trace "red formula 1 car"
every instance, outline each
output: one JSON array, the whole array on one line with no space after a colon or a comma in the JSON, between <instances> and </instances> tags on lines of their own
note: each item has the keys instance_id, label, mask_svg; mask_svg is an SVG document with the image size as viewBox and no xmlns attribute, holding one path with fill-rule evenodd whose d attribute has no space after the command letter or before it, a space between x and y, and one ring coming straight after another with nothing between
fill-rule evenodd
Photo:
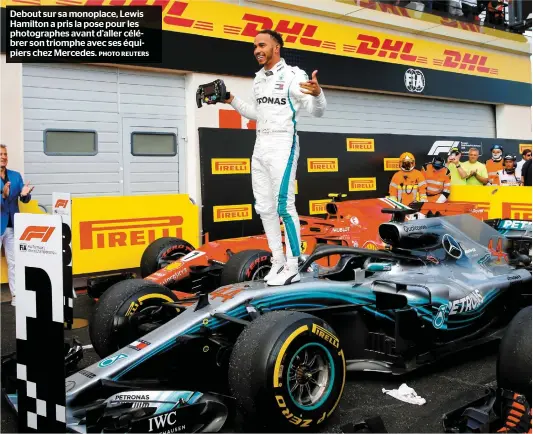
<instances>
[{"instance_id":1,"label":"red formula 1 car","mask_svg":"<svg viewBox=\"0 0 533 434\"><path fill-rule=\"evenodd\" d=\"M160 238L151 243L144 252L140 264L141 278L163 285L174 291L193 293L200 291L208 291L232 283L262 279L268 272L271 266L271 255L265 234L261 235L211 241L205 240L204 244L197 249L186 241L176 238ZM345 194L330 194L331 202L326 204L326 217L301 216L301 250L304 258L319 246L325 244L332 244L366 248L375 250L387 247L379 237L378 228L381 223L391 220L391 214L386 212L387 209L409 208L400 203L386 198L341 201ZM481 219L485 217L475 205L468 203L420 203L416 207L420 216L427 217L470 213ZM107 281L107 285L88 285L88 294L96 299L112 282ZM319 266L330 267L335 266L339 258L334 256L330 256L318 262Z\"/></svg>"}]
</instances>

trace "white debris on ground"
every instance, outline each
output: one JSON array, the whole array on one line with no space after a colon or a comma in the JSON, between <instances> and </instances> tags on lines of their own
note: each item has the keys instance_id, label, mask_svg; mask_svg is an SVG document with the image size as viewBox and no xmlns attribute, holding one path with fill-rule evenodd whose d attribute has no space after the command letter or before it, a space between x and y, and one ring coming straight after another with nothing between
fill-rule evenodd
<instances>
[{"instance_id":1,"label":"white debris on ground","mask_svg":"<svg viewBox=\"0 0 533 434\"><path fill-rule=\"evenodd\" d=\"M420 405L424 405L426 402L426 400L418 395L415 390L409 387L404 383L397 389L387 390L383 388L382 392L387 394L397 399L411 404Z\"/></svg>"}]
</instances>

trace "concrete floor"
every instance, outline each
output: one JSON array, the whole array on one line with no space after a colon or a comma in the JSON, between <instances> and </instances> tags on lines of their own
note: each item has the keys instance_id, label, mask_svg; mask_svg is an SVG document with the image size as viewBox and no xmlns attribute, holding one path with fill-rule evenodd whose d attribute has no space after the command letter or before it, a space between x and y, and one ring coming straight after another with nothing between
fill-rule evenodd
<instances>
[{"instance_id":1,"label":"concrete floor","mask_svg":"<svg viewBox=\"0 0 533 434\"><path fill-rule=\"evenodd\" d=\"M340 405L327 425L323 427L323 432L341 432L342 425L358 422L365 418L378 415L382 417L388 432L415 433L433 433L442 432L442 415L484 394L485 387L495 384L495 372L497 347L493 344L462 353L439 362L439 363L402 377L392 377L384 374L370 373L350 374ZM2 290L1 319L1 353L5 354L15 350L15 308L10 305L9 290L5 286ZM426 399L426 404L422 406L407 404L382 393L382 388L389 389L398 388L403 382L415 389L419 395ZM81 320L87 319L95 303L85 295L80 295L75 301L74 317ZM2 400L1 409L1 432L17 432L16 417ZM83 321L79 321L81 328L66 332L67 336L73 335L79 338L83 345L89 345L88 328ZM87 349L79 369L96 362L99 358L92 349Z\"/></svg>"}]
</instances>

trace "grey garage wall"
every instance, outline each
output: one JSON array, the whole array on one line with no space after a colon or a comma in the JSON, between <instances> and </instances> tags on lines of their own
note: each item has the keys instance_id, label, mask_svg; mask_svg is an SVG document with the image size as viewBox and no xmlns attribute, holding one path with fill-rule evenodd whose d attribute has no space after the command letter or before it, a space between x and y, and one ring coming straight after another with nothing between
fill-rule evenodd
<instances>
[{"instance_id":1,"label":"grey garage wall","mask_svg":"<svg viewBox=\"0 0 533 434\"><path fill-rule=\"evenodd\" d=\"M494 106L479 104L383 94L326 89L325 92L328 103L327 111L322 118L313 118L303 109L298 127L300 131L310 131L344 133L404 134L409 135L436 135L496 138L496 126Z\"/></svg>"},{"instance_id":2,"label":"grey garage wall","mask_svg":"<svg viewBox=\"0 0 533 434\"><path fill-rule=\"evenodd\" d=\"M50 206L53 191L69 192L77 196L166 193L179 192L185 178L184 137L186 137L185 124L185 79L180 75L118 69L116 68L66 64L57 65L23 64L23 101L25 180L31 181L36 187L32 196L45 206ZM93 156L49 156L44 153L43 132L47 129L72 129L97 131L98 137L98 154ZM131 131L172 132L177 133L178 153L175 157L131 157L129 140Z\"/></svg>"}]
</instances>

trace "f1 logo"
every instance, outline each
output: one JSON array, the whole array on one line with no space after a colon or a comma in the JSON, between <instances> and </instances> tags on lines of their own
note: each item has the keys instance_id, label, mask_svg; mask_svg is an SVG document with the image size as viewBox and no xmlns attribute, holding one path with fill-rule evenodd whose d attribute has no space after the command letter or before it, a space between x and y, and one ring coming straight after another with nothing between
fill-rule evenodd
<instances>
[{"instance_id":1,"label":"f1 logo","mask_svg":"<svg viewBox=\"0 0 533 434\"><path fill-rule=\"evenodd\" d=\"M64 199L58 199L55 204L54 208L66 208L68 204L68 200Z\"/></svg>"},{"instance_id":2,"label":"f1 logo","mask_svg":"<svg viewBox=\"0 0 533 434\"><path fill-rule=\"evenodd\" d=\"M48 241L55 229L55 227L39 226L28 226L24 231L19 240L26 241L30 241L34 238L39 239L43 242Z\"/></svg>"}]
</instances>

